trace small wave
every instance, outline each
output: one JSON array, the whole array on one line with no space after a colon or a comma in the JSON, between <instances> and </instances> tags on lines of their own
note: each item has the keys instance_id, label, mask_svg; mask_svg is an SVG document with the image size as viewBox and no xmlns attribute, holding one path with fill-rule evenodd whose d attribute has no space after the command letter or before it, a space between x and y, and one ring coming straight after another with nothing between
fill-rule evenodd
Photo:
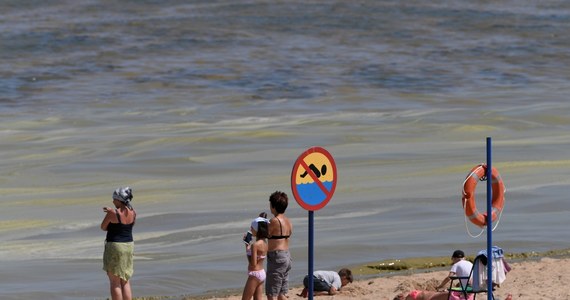
<instances>
[{"instance_id":1,"label":"small wave","mask_svg":"<svg viewBox=\"0 0 570 300\"><path fill-rule=\"evenodd\" d=\"M78 222L76 223L66 223L54 227L54 230L59 231L77 231L82 230L88 228L95 227L99 225L99 222Z\"/></svg>"},{"instance_id":2,"label":"small wave","mask_svg":"<svg viewBox=\"0 0 570 300\"><path fill-rule=\"evenodd\" d=\"M333 215L325 216L319 215L318 220L330 220L351 219L360 218L372 216L381 214L385 213L399 209L399 207L390 207L392 208L378 209L372 209L364 211L357 211L345 213L340 213ZM306 218L303 217L299 218L290 218L291 222L298 224L306 222Z\"/></svg>"},{"instance_id":3,"label":"small wave","mask_svg":"<svg viewBox=\"0 0 570 300\"><path fill-rule=\"evenodd\" d=\"M9 243L4 243L0 244L0 248L1 260L17 261L21 260L40 259L101 259L101 248L104 242L99 238L64 240L24 240L12 241Z\"/></svg>"},{"instance_id":4,"label":"small wave","mask_svg":"<svg viewBox=\"0 0 570 300\"><path fill-rule=\"evenodd\" d=\"M457 132L464 133L474 133L491 132L496 131L498 128L496 126L484 125L461 125L456 127L452 128L452 130Z\"/></svg>"},{"instance_id":5,"label":"small wave","mask_svg":"<svg viewBox=\"0 0 570 300\"><path fill-rule=\"evenodd\" d=\"M543 160L541 161L522 161L500 162L493 164L498 168L505 169L528 168L526 169L535 168L541 168L539 167L548 168L568 168L570 165L570 160Z\"/></svg>"},{"instance_id":6,"label":"small wave","mask_svg":"<svg viewBox=\"0 0 570 300\"><path fill-rule=\"evenodd\" d=\"M53 225L57 221L49 220L25 220L20 219L16 220L10 220L0 221L0 232L4 231L21 230L35 229L42 228Z\"/></svg>"}]
</instances>

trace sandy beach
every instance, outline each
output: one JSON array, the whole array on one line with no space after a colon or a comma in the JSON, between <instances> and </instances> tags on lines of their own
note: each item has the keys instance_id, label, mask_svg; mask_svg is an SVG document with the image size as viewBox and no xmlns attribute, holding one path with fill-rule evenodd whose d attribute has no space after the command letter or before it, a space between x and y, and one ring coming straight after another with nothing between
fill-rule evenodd
<instances>
[{"instance_id":1,"label":"sandy beach","mask_svg":"<svg viewBox=\"0 0 570 300\"><path fill-rule=\"evenodd\" d=\"M508 294L513 294L513 299L524 300L561 300L570 299L570 290L568 286L570 275L567 271L570 267L570 259L542 258L537 260L530 260L510 263L512 269L508 274L505 282L494 293L495 299L505 299ZM420 273L409 275L400 275L369 279L360 279L356 277L354 282L343 288L342 292L333 296L318 296L319 299L347 300L351 299L376 300L392 300L397 294L417 289L433 290L448 273L446 270L434 272ZM300 286L296 286L290 290L289 299L304 299L296 295L302 290ZM232 300L241 299L241 294L224 297L213 297L205 299L219 299ZM487 293L478 294L477 299L487 299ZM183 298L188 300L197 298Z\"/></svg>"}]
</instances>

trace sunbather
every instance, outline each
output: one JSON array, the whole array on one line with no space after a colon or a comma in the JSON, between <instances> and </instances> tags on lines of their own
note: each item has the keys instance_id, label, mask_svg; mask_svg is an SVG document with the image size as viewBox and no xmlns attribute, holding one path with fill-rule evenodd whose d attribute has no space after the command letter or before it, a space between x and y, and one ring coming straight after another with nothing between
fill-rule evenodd
<instances>
[{"instance_id":1,"label":"sunbather","mask_svg":"<svg viewBox=\"0 0 570 300\"><path fill-rule=\"evenodd\" d=\"M448 298L449 294L448 292L424 291L414 290L407 294L407 295L402 293L396 296L393 300L449 300L456 300L465 299L462 297L453 296ZM513 300L512 295L509 293L505 300Z\"/></svg>"}]
</instances>

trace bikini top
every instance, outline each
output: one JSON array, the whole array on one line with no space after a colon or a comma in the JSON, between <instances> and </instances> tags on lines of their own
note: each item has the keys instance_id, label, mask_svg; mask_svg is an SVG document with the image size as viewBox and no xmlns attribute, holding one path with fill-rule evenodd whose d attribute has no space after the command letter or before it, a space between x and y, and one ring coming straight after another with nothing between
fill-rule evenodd
<instances>
[{"instance_id":1,"label":"bikini top","mask_svg":"<svg viewBox=\"0 0 570 300\"><path fill-rule=\"evenodd\" d=\"M266 255L259 255L258 257L257 255L257 260L261 260L266 258ZM247 256L251 256L252 254L252 253L251 249L247 249L246 252Z\"/></svg>"},{"instance_id":2,"label":"bikini top","mask_svg":"<svg viewBox=\"0 0 570 300\"><path fill-rule=\"evenodd\" d=\"M290 233L289 235L283 235L282 225L280 219L276 217L276 218L279 223L281 234L282 235L276 236L272 236L267 239L288 239L290 237Z\"/></svg>"}]
</instances>

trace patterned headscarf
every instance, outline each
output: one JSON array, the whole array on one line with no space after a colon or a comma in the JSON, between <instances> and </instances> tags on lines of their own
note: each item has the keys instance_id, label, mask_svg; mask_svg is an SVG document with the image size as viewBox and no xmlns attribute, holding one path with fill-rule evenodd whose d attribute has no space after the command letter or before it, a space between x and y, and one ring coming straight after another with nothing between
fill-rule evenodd
<instances>
[{"instance_id":1,"label":"patterned headscarf","mask_svg":"<svg viewBox=\"0 0 570 300\"><path fill-rule=\"evenodd\" d=\"M131 202L133 198L132 189L129 187L120 187L122 188L117 188L113 193L113 199L121 202L131 210L133 209L130 203Z\"/></svg>"}]
</instances>

